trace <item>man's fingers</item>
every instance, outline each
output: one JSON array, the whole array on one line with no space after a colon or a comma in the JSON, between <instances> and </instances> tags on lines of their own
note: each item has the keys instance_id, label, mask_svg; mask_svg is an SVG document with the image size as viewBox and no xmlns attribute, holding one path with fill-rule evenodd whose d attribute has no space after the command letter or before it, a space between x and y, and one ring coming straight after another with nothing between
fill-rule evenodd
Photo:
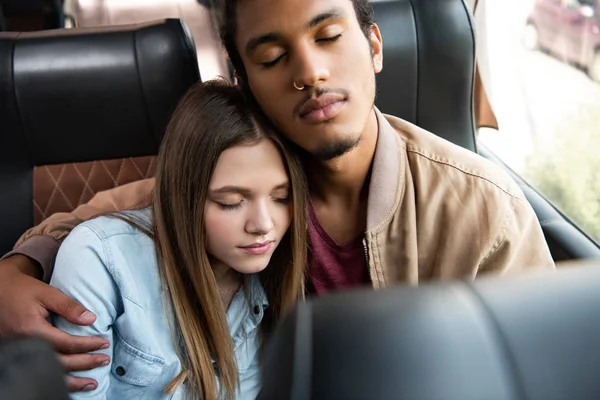
<instances>
[{"instance_id":1,"label":"man's fingers","mask_svg":"<svg viewBox=\"0 0 600 400\"><path fill-rule=\"evenodd\" d=\"M89 325L95 321L96 317L93 313L89 311L79 303L66 295L59 290L51 286L47 286L39 300L41 305L46 309L55 313L72 323L79 325Z\"/></svg>"},{"instance_id":2,"label":"man's fingers","mask_svg":"<svg viewBox=\"0 0 600 400\"><path fill-rule=\"evenodd\" d=\"M104 354L73 354L69 355L61 354L59 357L60 361L68 372L77 371L85 371L100 367L109 365L110 361L110 357Z\"/></svg>"},{"instance_id":3,"label":"man's fingers","mask_svg":"<svg viewBox=\"0 0 600 400\"><path fill-rule=\"evenodd\" d=\"M109 344L107 340L98 337L88 336L74 336L64 332L48 324L39 332L39 336L41 336L52 344L59 353L68 354L86 353L108 348Z\"/></svg>"},{"instance_id":4,"label":"man's fingers","mask_svg":"<svg viewBox=\"0 0 600 400\"><path fill-rule=\"evenodd\" d=\"M67 386L69 391L72 392L91 391L97 389L97 383L95 380L88 378L77 378L72 376L68 376L66 380Z\"/></svg>"}]
</instances>

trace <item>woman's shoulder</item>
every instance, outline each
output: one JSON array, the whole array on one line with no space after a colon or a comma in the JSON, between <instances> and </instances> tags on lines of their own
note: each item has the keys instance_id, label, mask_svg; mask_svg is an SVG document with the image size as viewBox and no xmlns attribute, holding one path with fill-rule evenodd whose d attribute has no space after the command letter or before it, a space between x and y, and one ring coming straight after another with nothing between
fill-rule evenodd
<instances>
[{"instance_id":1,"label":"woman's shoulder","mask_svg":"<svg viewBox=\"0 0 600 400\"><path fill-rule=\"evenodd\" d=\"M120 213L101 216L91 219L80 224L73 230L69 236L78 235L79 232L86 231L91 231L101 240L109 239L113 237L124 236L147 236L144 231L152 229L152 214L150 208L146 208L139 210L135 210L125 211Z\"/></svg>"},{"instance_id":2,"label":"woman's shoulder","mask_svg":"<svg viewBox=\"0 0 600 400\"><path fill-rule=\"evenodd\" d=\"M157 267L154 241L136 225L151 227L151 211L147 209L122 212L119 217L110 215L98 217L80 224L70 233L60 247L56 258L55 271L64 275L69 275L75 272L83 274L81 279L88 281L93 280L105 275L110 276L121 290L127 294L135 290L137 285L154 286L157 280ZM131 220L134 224L126 221Z\"/></svg>"},{"instance_id":3,"label":"woman's shoulder","mask_svg":"<svg viewBox=\"0 0 600 400\"><path fill-rule=\"evenodd\" d=\"M150 209L141 209L143 210L128 211L115 215L100 216L79 224L67 237L62 244L57 255L57 261L80 257L84 257L89 254L96 259L113 274L119 270L121 274L129 271L134 272L139 268L138 264L143 264L145 269L150 264L155 264L155 250L154 241L143 230L152 228L152 214Z\"/></svg>"}]
</instances>

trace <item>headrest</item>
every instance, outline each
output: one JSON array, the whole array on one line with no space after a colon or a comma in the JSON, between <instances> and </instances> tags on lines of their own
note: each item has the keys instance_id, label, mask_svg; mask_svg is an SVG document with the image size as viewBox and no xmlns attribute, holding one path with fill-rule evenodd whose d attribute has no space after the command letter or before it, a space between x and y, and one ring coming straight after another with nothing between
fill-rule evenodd
<instances>
[{"instance_id":1,"label":"headrest","mask_svg":"<svg viewBox=\"0 0 600 400\"><path fill-rule=\"evenodd\" d=\"M179 0L135 1L70 0L74 16L78 26L83 27L130 24L161 19L172 18L183 20L190 30L195 42L199 68L203 81L219 77L224 77L229 79L233 76L227 69L226 55L223 49L216 27L214 0Z\"/></svg>"},{"instance_id":2,"label":"headrest","mask_svg":"<svg viewBox=\"0 0 600 400\"><path fill-rule=\"evenodd\" d=\"M379 291L348 292L316 299L300 304L283 320L268 345L264 360L264 385L259 400L292 399L296 400L389 399L408 400L433 399L456 400L533 400L600 399L600 301L600 265L584 267L571 267L552 273L499 278L482 278L474 282L437 283L418 287L400 287Z\"/></svg>"},{"instance_id":3,"label":"headrest","mask_svg":"<svg viewBox=\"0 0 600 400\"><path fill-rule=\"evenodd\" d=\"M382 34L383 44L383 70L377 77L377 91L376 104L381 111L402 118L467 149L475 150L473 95L475 55L475 41L470 13L463 0L385 0L372 3L375 13L375 18Z\"/></svg>"},{"instance_id":4,"label":"headrest","mask_svg":"<svg viewBox=\"0 0 600 400\"><path fill-rule=\"evenodd\" d=\"M43 217L52 210L69 211L84 201L84 197L144 174L139 168L134 173L112 174L107 168L105 173L82 173L75 167L69 168L70 174L44 174L45 179L37 180L35 171L44 171L48 165L74 165L79 162L116 160L157 154L169 117L181 97L200 78L193 40L184 23L173 19L137 25L90 28L81 28L25 33L0 33L0 218L2 225L0 232L0 254L8 251L23 232L34 224L34 215ZM101 182L90 182L95 177L107 177Z\"/></svg>"},{"instance_id":5,"label":"headrest","mask_svg":"<svg viewBox=\"0 0 600 400\"><path fill-rule=\"evenodd\" d=\"M2 99L7 106L1 110L1 132L26 141L29 160L34 166L156 154L171 112L179 99L199 77L193 40L186 27L180 20L165 20L146 24L109 27L68 29L17 34L11 33L0 34L0 86Z\"/></svg>"}]
</instances>

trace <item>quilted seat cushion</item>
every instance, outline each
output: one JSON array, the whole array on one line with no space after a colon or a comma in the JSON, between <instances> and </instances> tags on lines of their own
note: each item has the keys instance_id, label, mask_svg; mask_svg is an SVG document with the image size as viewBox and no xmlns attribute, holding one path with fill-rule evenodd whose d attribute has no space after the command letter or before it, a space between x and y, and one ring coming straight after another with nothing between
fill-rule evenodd
<instances>
[{"instance_id":1,"label":"quilted seat cushion","mask_svg":"<svg viewBox=\"0 0 600 400\"><path fill-rule=\"evenodd\" d=\"M76 163L35 167L33 181L33 191L34 223L38 224L55 212L70 212L78 206L87 203L96 193L129 183L134 181L153 177L156 170L156 161L154 156Z\"/></svg>"}]
</instances>

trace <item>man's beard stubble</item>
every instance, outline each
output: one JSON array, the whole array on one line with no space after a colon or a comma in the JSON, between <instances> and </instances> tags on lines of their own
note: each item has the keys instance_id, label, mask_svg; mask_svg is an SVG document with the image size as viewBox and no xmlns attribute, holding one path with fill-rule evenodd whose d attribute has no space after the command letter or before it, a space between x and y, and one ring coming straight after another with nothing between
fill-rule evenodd
<instances>
[{"instance_id":1,"label":"man's beard stubble","mask_svg":"<svg viewBox=\"0 0 600 400\"><path fill-rule=\"evenodd\" d=\"M311 155L318 160L323 162L332 160L336 158L340 157L347 153L351 151L358 146L363 135L359 135L357 139L344 139L329 143L316 150L311 152Z\"/></svg>"}]
</instances>

